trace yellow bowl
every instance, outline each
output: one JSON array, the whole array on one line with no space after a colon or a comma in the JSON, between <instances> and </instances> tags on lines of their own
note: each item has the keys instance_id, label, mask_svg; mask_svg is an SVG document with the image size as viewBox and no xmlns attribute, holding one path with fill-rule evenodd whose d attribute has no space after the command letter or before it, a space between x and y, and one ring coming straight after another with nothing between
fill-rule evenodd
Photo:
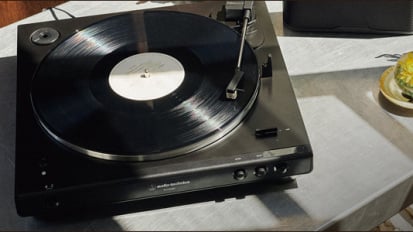
<instances>
[{"instance_id":1,"label":"yellow bowl","mask_svg":"<svg viewBox=\"0 0 413 232\"><path fill-rule=\"evenodd\" d=\"M411 97L413 97L413 52L409 52L400 57L399 60L398 60L394 70L394 77L398 86L402 89L403 93Z\"/></svg>"},{"instance_id":2,"label":"yellow bowl","mask_svg":"<svg viewBox=\"0 0 413 232\"><path fill-rule=\"evenodd\" d=\"M395 67L393 66L385 70L382 75L380 79L380 90L384 97L393 103L404 108L411 109L413 109L413 104L410 99L406 97L403 95L403 91L398 85L396 82L394 75L394 71Z\"/></svg>"}]
</instances>

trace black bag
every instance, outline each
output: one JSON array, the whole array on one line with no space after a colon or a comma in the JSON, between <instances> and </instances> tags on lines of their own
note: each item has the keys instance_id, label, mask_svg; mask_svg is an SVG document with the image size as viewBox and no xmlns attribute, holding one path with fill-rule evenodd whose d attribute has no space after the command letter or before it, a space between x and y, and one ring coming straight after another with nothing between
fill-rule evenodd
<instances>
[{"instance_id":1,"label":"black bag","mask_svg":"<svg viewBox=\"0 0 413 232\"><path fill-rule=\"evenodd\" d=\"M283 17L285 26L293 30L302 31L348 32L367 33L382 33L409 34L413 33L413 0L286 0L284 3L284 12Z\"/></svg>"}]
</instances>

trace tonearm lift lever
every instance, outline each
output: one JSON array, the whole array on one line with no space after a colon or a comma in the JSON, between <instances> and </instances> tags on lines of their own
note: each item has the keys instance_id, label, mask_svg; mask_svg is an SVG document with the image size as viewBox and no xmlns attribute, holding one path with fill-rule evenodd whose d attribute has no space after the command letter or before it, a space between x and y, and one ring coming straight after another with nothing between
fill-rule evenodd
<instances>
[{"instance_id":1,"label":"tonearm lift lever","mask_svg":"<svg viewBox=\"0 0 413 232\"><path fill-rule=\"evenodd\" d=\"M235 70L234 75L230 82L227 86L226 91L226 98L229 99L233 100L237 98L237 91L238 85L244 74L244 73L241 69L242 57L246 38L246 34L248 23L251 19L252 15L253 1L244 1L242 11L243 9L243 15L242 30L241 35L242 35L237 65Z\"/></svg>"}]
</instances>

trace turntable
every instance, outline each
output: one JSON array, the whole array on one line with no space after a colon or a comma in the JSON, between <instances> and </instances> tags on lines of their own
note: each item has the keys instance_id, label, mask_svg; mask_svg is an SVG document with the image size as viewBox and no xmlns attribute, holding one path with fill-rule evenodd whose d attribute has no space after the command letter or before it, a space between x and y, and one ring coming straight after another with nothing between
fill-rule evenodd
<instances>
[{"instance_id":1,"label":"turntable","mask_svg":"<svg viewBox=\"0 0 413 232\"><path fill-rule=\"evenodd\" d=\"M87 17L24 25L18 27L18 64L16 146L16 187L15 196L17 211L21 216L54 214L69 212L97 211L106 207L130 203L149 209L155 203L171 201L193 194L202 194L207 191L222 189L235 192L238 185L253 188L256 183L272 184L289 177L310 172L312 168L312 151L288 75L286 71L264 2L224 3L214 1L156 9Z\"/></svg>"}]
</instances>

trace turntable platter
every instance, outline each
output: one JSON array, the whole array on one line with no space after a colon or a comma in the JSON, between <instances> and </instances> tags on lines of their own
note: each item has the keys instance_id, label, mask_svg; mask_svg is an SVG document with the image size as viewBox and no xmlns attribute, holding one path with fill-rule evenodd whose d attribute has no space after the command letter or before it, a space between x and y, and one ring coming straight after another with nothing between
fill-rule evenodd
<instances>
[{"instance_id":1,"label":"turntable platter","mask_svg":"<svg viewBox=\"0 0 413 232\"><path fill-rule=\"evenodd\" d=\"M236 100L226 100L225 89L232 77L237 62L240 39L240 35L229 27L214 20L198 15L168 11L148 11L144 13L125 14L105 19L76 32L70 37L60 42L41 63L32 81L31 95L33 107L39 123L46 133L62 144L74 150L93 157L109 160L142 161L168 158L188 153L208 145L218 140L235 128L246 115L252 106L258 93L259 79L257 60L251 47L247 45L244 50L242 67L245 74L239 86L241 90Z\"/></svg>"}]
</instances>

